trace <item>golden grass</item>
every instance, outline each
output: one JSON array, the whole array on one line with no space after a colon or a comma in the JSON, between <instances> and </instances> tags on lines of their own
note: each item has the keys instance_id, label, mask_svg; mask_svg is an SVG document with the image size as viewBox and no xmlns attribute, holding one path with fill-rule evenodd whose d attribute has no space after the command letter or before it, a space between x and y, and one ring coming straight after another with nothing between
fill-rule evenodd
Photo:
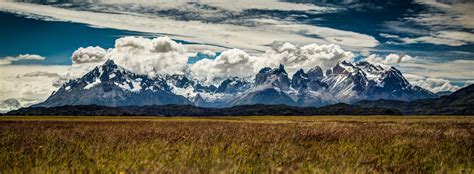
<instances>
[{"instance_id":1,"label":"golden grass","mask_svg":"<svg viewBox=\"0 0 474 174\"><path fill-rule=\"evenodd\" d=\"M21 172L49 173L86 171L97 172L189 172L209 173L227 172L250 173L271 172L338 173L397 172L421 173L444 172L473 172L474 164L474 117L432 117L428 116L410 117L393 117L381 116L359 117L264 117L119 117L5 117L0 117L0 173Z\"/></svg>"}]
</instances>

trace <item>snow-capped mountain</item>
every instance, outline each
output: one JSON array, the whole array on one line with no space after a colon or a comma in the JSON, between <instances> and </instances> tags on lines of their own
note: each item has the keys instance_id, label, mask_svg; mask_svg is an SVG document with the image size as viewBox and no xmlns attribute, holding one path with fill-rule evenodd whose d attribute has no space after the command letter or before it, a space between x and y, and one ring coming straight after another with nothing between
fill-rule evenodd
<instances>
[{"instance_id":1,"label":"snow-capped mountain","mask_svg":"<svg viewBox=\"0 0 474 174\"><path fill-rule=\"evenodd\" d=\"M257 74L255 78L255 85L247 90L239 94L228 102L228 106L238 105L261 104L280 104L295 105L294 100L290 98L286 91L289 91L291 84L290 80L286 71L285 70L283 65L278 66L280 67L274 69L267 67L260 70Z\"/></svg>"},{"instance_id":2,"label":"snow-capped mountain","mask_svg":"<svg viewBox=\"0 0 474 174\"><path fill-rule=\"evenodd\" d=\"M306 72L301 69L290 77L286 71L284 65L274 68L267 67L263 68L253 77L240 78L235 77L224 80L218 86L212 85L206 85L185 75L159 75L155 77L135 74L117 65L110 59L104 64L95 68L81 78L72 80L65 84L45 101L35 106L41 106L48 107L66 105L80 105L93 104L111 106L182 104L190 104L207 107L228 107L236 105L259 104L283 104L297 106L322 106L342 102L351 103L363 100L387 99L410 100L437 97L432 93L419 87L411 85L396 68L365 62L354 63L346 62L341 62L324 73L323 69L317 65Z\"/></svg>"},{"instance_id":3,"label":"snow-capped mountain","mask_svg":"<svg viewBox=\"0 0 474 174\"><path fill-rule=\"evenodd\" d=\"M361 62L354 64L344 61L339 63L329 71L329 73L321 80L329 86L329 92L337 99L341 102L345 102L350 103L362 100L387 99L408 100L412 100L424 98L434 98L436 95L427 90L409 84L409 82L405 79L400 71L393 67L377 64L373 64L366 62Z\"/></svg>"},{"instance_id":4,"label":"snow-capped mountain","mask_svg":"<svg viewBox=\"0 0 474 174\"><path fill-rule=\"evenodd\" d=\"M159 76L154 78L151 78L145 75L137 75L118 66L112 60L108 60L106 63L93 69L81 78L69 81L58 90L51 95L46 101L34 106L42 106L47 107L65 105L80 105L93 104L109 106L146 105L182 104L189 104L189 101L183 96L173 93L172 88L167 82L165 78Z\"/></svg>"}]
</instances>

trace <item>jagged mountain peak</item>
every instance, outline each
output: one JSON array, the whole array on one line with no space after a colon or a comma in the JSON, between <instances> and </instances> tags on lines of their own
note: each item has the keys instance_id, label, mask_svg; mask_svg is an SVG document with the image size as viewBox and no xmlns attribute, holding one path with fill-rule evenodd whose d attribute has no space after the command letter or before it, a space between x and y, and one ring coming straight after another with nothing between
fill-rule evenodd
<instances>
[{"instance_id":1,"label":"jagged mountain peak","mask_svg":"<svg viewBox=\"0 0 474 174\"><path fill-rule=\"evenodd\" d=\"M364 99L389 99L410 100L422 98L431 98L436 96L433 93L418 87L410 85L409 83L398 69L389 66L362 61L361 62L353 63L345 61L342 61L332 68L332 73L328 75L322 81L329 85L329 88L332 94L338 98L342 99L341 102L352 102Z\"/></svg>"},{"instance_id":2,"label":"jagged mountain peak","mask_svg":"<svg viewBox=\"0 0 474 174\"><path fill-rule=\"evenodd\" d=\"M285 71L285 66L283 64L279 64L279 66L277 68L265 67L261 69L258 73L261 74L279 74L284 73L282 74L287 74L286 69Z\"/></svg>"},{"instance_id":3,"label":"jagged mountain peak","mask_svg":"<svg viewBox=\"0 0 474 174\"><path fill-rule=\"evenodd\" d=\"M258 85L268 87L273 87L278 88L281 90L285 90L289 88L290 86L290 80L286 71L284 67L284 65L280 64L278 68L270 68L266 67L261 69L257 74L255 79L255 83L258 87Z\"/></svg>"},{"instance_id":4,"label":"jagged mountain peak","mask_svg":"<svg viewBox=\"0 0 474 174\"><path fill-rule=\"evenodd\" d=\"M110 59L106 60L106 61L102 66L104 67L117 68L118 66L115 62L114 60Z\"/></svg>"},{"instance_id":5,"label":"jagged mountain peak","mask_svg":"<svg viewBox=\"0 0 474 174\"><path fill-rule=\"evenodd\" d=\"M275 69L274 73L277 74L284 73L282 74L287 74L287 73L283 64L279 64L279 67L276 69Z\"/></svg>"},{"instance_id":6,"label":"jagged mountain peak","mask_svg":"<svg viewBox=\"0 0 474 174\"><path fill-rule=\"evenodd\" d=\"M217 93L224 93L233 94L237 93L242 92L250 88L251 83L247 80L243 78L236 77L232 77L225 80L219 85L215 91Z\"/></svg>"},{"instance_id":7,"label":"jagged mountain peak","mask_svg":"<svg viewBox=\"0 0 474 174\"><path fill-rule=\"evenodd\" d=\"M145 105L156 104L186 104L190 102L182 96L175 95L171 92L171 88L163 78L159 77L150 78L146 75L139 75L125 69L114 63L114 60L108 60L103 64L98 66L78 79L71 80L50 96L46 101L34 106L42 106L46 107L66 105L78 105L93 104L109 106Z\"/></svg>"},{"instance_id":8,"label":"jagged mountain peak","mask_svg":"<svg viewBox=\"0 0 474 174\"><path fill-rule=\"evenodd\" d=\"M321 79L325 76L324 75L322 68L320 66L316 66L313 68L309 69L307 73L309 78L312 79Z\"/></svg>"},{"instance_id":9,"label":"jagged mountain peak","mask_svg":"<svg viewBox=\"0 0 474 174\"><path fill-rule=\"evenodd\" d=\"M295 89L306 88L307 86L307 84L310 80L309 75L305 73L303 69L299 69L292 77L292 81L291 86Z\"/></svg>"},{"instance_id":10,"label":"jagged mountain peak","mask_svg":"<svg viewBox=\"0 0 474 174\"><path fill-rule=\"evenodd\" d=\"M283 63L274 68L268 67L263 68L253 77L248 78L232 77L222 81L218 86L207 85L185 74L162 74L152 77L145 75L136 74L121 67L112 60L108 60L103 64L95 68L80 78L72 80L64 85L44 102L36 106L52 106L90 104L113 106L135 105L190 104L208 107L227 107L242 104L282 104L308 106L321 106L341 102L350 103L367 99L392 99L409 100L433 97L432 93L419 87L410 85L401 72L395 68L367 62L353 62L341 61L324 73L321 67L315 66L306 72L301 68L293 74L290 79Z\"/></svg>"}]
</instances>

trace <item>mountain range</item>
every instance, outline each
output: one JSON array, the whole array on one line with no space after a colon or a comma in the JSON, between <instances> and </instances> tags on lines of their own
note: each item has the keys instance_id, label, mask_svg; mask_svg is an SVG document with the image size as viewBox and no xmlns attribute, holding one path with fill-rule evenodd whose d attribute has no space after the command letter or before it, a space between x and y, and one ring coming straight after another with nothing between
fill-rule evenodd
<instances>
[{"instance_id":1,"label":"mountain range","mask_svg":"<svg viewBox=\"0 0 474 174\"><path fill-rule=\"evenodd\" d=\"M69 116L94 116L98 115L121 116L198 116L251 116L274 115L300 116L333 115L474 115L474 85L470 85L457 91L452 94L433 99L422 99L410 101L392 100L378 99L380 100L367 100L358 102L351 105L342 103L335 104L322 107L305 107L282 105L264 105L260 104L252 105L242 105L225 108L209 108L190 105L180 105L176 104L160 105L132 106L122 106L114 107L94 105L70 105L51 107L28 107L8 112L6 115L46 115Z\"/></svg>"},{"instance_id":2,"label":"mountain range","mask_svg":"<svg viewBox=\"0 0 474 174\"><path fill-rule=\"evenodd\" d=\"M183 105L192 105L201 107L222 108L243 105L263 104L268 105L283 105L304 107L308 106L317 107L338 103L353 103L364 100L376 100L380 99L410 101L420 99L436 98L437 94L411 84L405 79L400 71L393 67L365 62L352 63L343 61L325 71L319 66L310 69L306 72L301 69L290 76L286 71L284 65L275 68L267 67L263 68L253 77L235 77L226 79L218 85L209 85L185 75L159 75L152 77L145 75L136 74L121 67L112 60L108 60L102 65L98 66L80 78L69 81L52 94L46 101L32 106L35 107L52 107L70 105L97 105L113 107L126 106L166 105L170 104Z\"/></svg>"}]
</instances>

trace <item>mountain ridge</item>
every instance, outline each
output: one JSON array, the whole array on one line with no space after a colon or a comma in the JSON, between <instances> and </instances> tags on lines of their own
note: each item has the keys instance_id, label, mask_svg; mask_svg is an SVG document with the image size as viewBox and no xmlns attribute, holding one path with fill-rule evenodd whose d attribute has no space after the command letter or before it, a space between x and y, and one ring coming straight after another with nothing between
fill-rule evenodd
<instances>
[{"instance_id":1,"label":"mountain ridge","mask_svg":"<svg viewBox=\"0 0 474 174\"><path fill-rule=\"evenodd\" d=\"M20 115L43 116L304 116L327 115L400 115L399 111L393 109L363 108L341 103L318 108L314 107L299 107L284 105L264 105L260 104L254 105L241 105L228 108L209 108L199 107L192 105L177 105L173 104L169 105L128 106L112 107L96 105L81 105L69 106L71 105L45 108L47 107L33 107L23 108L9 112L3 115Z\"/></svg>"},{"instance_id":2,"label":"mountain ridge","mask_svg":"<svg viewBox=\"0 0 474 174\"><path fill-rule=\"evenodd\" d=\"M470 85L457 91L450 95L441 97L434 99L423 99L411 101L390 100L380 99L382 100L362 101L358 102L352 105L341 103L334 104L321 107L305 107L282 105L265 105L261 104L249 105L240 105L227 108L209 108L196 106L188 104L184 105L171 104L165 105L129 106L124 106L114 107L94 105L81 105L69 106L71 105L52 107L31 107L23 108L9 112L4 115L35 115L80 116L82 115L87 116L105 115L112 116L263 116L267 115L298 116L339 115L474 115L474 85Z\"/></svg>"},{"instance_id":3,"label":"mountain ridge","mask_svg":"<svg viewBox=\"0 0 474 174\"><path fill-rule=\"evenodd\" d=\"M442 96L438 98L432 99L422 99L410 101L390 100L386 100L382 99L378 100L367 100L358 102L353 105L368 108L380 108L395 109L400 111L404 114L432 115L438 114L447 115L474 115L474 83L468 86L458 90L449 95Z\"/></svg>"},{"instance_id":4,"label":"mountain ridge","mask_svg":"<svg viewBox=\"0 0 474 174\"><path fill-rule=\"evenodd\" d=\"M81 78L70 80L43 102L32 107L52 107L66 105L82 105L127 106L161 105L174 104L185 105L190 104L195 106L224 108L239 105L270 104L282 104L292 106L312 106L316 107L339 103L352 103L362 100L385 99L398 99L407 101L428 98L435 98L437 95L419 87L411 85L396 68L364 62L353 63L342 61L323 73L322 67L316 66L305 72L302 68L291 76L286 71L284 65L280 64L277 68L264 67L252 78L233 77L223 80L218 86L212 85L206 85L185 75L158 75L154 77L136 74L125 69L118 65L112 60L107 60L104 64L96 67Z\"/></svg>"}]
</instances>

